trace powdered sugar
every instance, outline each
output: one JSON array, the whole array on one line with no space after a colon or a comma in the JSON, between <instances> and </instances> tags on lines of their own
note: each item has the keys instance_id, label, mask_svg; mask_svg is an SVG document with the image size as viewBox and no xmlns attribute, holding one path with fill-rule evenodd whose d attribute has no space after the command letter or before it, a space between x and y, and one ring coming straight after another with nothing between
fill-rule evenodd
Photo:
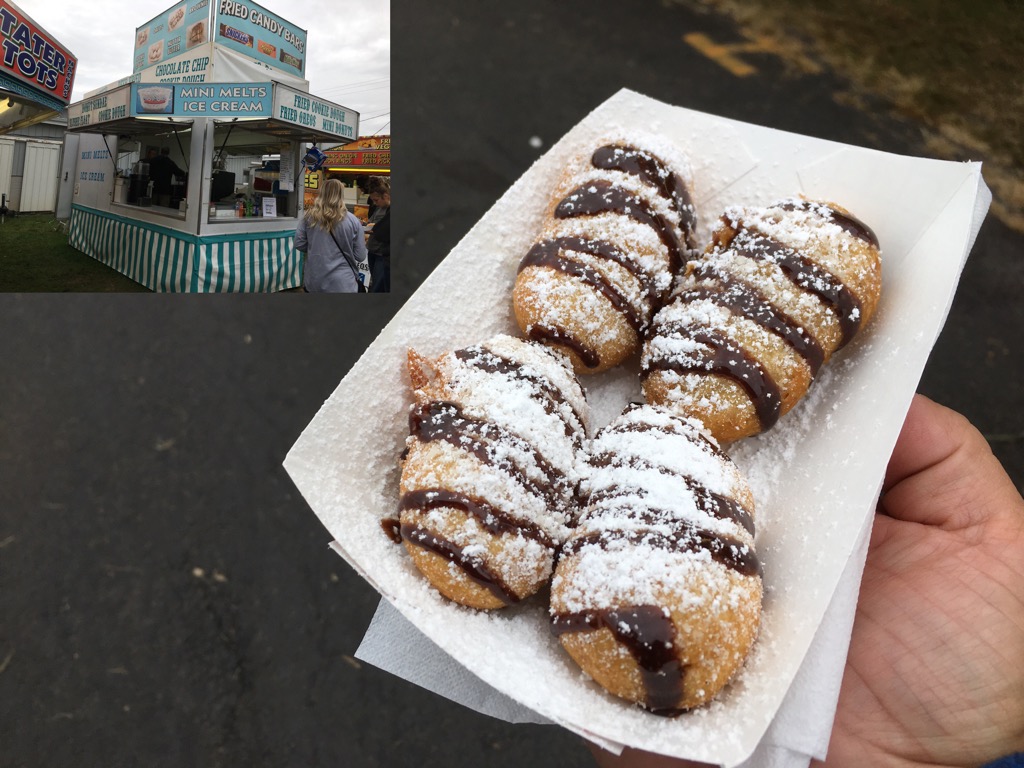
<instances>
[{"instance_id":1,"label":"powdered sugar","mask_svg":"<svg viewBox=\"0 0 1024 768\"><path fill-rule=\"evenodd\" d=\"M740 547L753 547L753 537L737 520L714 515L704 494L708 492L734 499L748 493L743 479L727 457L720 453L698 423L651 406L632 406L599 433L591 444L592 465L580 489L585 499L589 499L572 539L586 542L573 554L571 582L556 585L562 610L574 611L628 605L659 604L668 590L679 589L688 599L699 599L685 587L693 581L686 574L692 568L704 569L700 584L726 572L707 549L698 546L682 551L657 544L677 536L724 536L735 540ZM724 582L718 592L729 591Z\"/></svg>"},{"instance_id":2,"label":"powdered sugar","mask_svg":"<svg viewBox=\"0 0 1024 768\"><path fill-rule=\"evenodd\" d=\"M562 355L540 346L502 333L481 344L440 356L435 365L436 378L417 394L417 400L454 403L465 417L479 422L482 437L463 433L434 449L442 466L461 465L461 471L444 473L444 477L431 477L431 461L417 462L416 487L430 487L430 482L497 503L510 514L534 523L560 541L564 538L565 526L574 516L573 492L580 479L581 443L589 426L589 409L581 386ZM560 502L549 510L551 500L534 489L558 488ZM475 457L474 443L486 439L487 462ZM410 437L411 448L420 441ZM530 484L524 487L518 473ZM507 468L516 467L514 476Z\"/></svg>"}]
</instances>

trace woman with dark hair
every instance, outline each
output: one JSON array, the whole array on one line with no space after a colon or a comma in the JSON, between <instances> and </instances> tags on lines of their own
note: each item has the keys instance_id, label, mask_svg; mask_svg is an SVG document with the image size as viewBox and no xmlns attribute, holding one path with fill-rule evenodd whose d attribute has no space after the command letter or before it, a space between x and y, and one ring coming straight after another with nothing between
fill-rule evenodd
<instances>
[{"instance_id":1,"label":"woman with dark hair","mask_svg":"<svg viewBox=\"0 0 1024 768\"><path fill-rule=\"evenodd\" d=\"M368 184L370 200L379 212L383 209L383 213L374 223L367 244L371 272L373 276L371 292L390 292L390 180L385 177L373 177Z\"/></svg>"},{"instance_id":2,"label":"woman with dark hair","mask_svg":"<svg viewBox=\"0 0 1024 768\"><path fill-rule=\"evenodd\" d=\"M294 243L296 249L307 253L304 274L304 289L309 292L333 292L358 293L360 278L359 271L369 271L363 227L358 218L349 211L344 201L344 185L336 179L330 179L325 183L312 207L306 211L297 228Z\"/></svg>"}]
</instances>

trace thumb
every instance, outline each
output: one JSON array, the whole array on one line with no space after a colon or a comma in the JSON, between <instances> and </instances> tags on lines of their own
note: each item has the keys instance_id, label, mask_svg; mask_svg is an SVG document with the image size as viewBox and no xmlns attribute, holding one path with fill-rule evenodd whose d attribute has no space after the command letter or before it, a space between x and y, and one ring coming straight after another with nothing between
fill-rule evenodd
<instances>
[{"instance_id":1,"label":"thumb","mask_svg":"<svg viewBox=\"0 0 1024 768\"><path fill-rule=\"evenodd\" d=\"M893 518L951 530L961 530L983 524L997 517L1010 514L1021 515L1024 503L1009 477L993 454L983 435L963 416L920 395L915 395L887 468L879 511Z\"/></svg>"}]
</instances>

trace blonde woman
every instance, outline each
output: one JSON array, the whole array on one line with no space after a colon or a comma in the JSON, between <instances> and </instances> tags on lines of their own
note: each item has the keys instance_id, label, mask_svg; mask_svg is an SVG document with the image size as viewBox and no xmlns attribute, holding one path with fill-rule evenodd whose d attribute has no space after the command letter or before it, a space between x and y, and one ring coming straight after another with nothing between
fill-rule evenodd
<instances>
[{"instance_id":1,"label":"blonde woman","mask_svg":"<svg viewBox=\"0 0 1024 768\"><path fill-rule=\"evenodd\" d=\"M304 272L304 289L309 292L331 292L358 293L360 282L359 271L369 271L363 226L357 217L348 210L344 200L344 185L336 179L330 179L323 186L313 206L306 211L297 228L294 243L296 249L307 254Z\"/></svg>"}]
</instances>

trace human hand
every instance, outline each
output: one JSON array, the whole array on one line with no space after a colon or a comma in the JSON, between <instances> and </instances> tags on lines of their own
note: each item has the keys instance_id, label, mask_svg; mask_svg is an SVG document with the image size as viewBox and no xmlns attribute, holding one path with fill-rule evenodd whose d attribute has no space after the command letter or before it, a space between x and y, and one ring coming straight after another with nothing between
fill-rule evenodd
<instances>
[{"instance_id":1,"label":"human hand","mask_svg":"<svg viewBox=\"0 0 1024 768\"><path fill-rule=\"evenodd\" d=\"M1024 502L981 434L962 416L919 395L913 401L889 463L872 533L827 760L816 768L860 767L975 766L1024 748ZM696 768L702 764L626 750L621 757L592 748L601 768Z\"/></svg>"},{"instance_id":2,"label":"human hand","mask_svg":"<svg viewBox=\"0 0 1024 768\"><path fill-rule=\"evenodd\" d=\"M964 417L919 395L914 399L890 461L872 534L826 766L973 766L1024 748L1024 501L980 434Z\"/></svg>"}]
</instances>

